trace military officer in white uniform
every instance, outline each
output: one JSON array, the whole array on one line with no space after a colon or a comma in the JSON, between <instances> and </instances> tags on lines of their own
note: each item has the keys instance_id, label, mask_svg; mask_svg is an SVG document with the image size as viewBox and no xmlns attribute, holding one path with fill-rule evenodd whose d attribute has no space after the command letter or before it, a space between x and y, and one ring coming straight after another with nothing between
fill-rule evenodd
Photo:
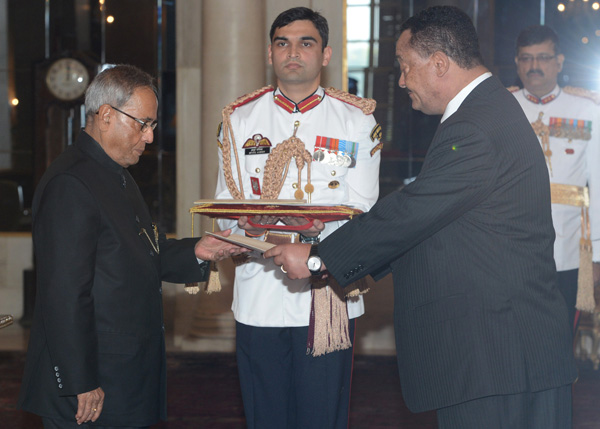
<instances>
[{"instance_id":1,"label":"military officer in white uniform","mask_svg":"<svg viewBox=\"0 0 600 429\"><path fill-rule=\"evenodd\" d=\"M296 162L292 159L278 199L310 198L312 203L327 205L349 204L365 212L377 201L379 189L380 138L381 130L371 113L375 103L335 90L324 90L320 85L321 67L328 65L332 49L327 45L328 27L325 18L310 9L299 7L282 12L273 23L270 34L269 59L277 78L277 89L267 87L239 99L229 106L233 110L219 135L220 165L216 199L240 198L259 199L264 194L265 165L269 156L278 144L294 136L302 141L312 158L310 178L312 188L308 187L307 164L303 167L299 178ZM340 345L339 350L317 356L310 353L309 325L311 313L311 284L305 280L291 280L269 259L253 259L237 267L232 308L236 321L236 342L238 366L248 428L347 428L353 353L351 344ZM277 239L310 241L323 239L345 221L317 222L301 234L278 235ZM261 240L269 240L274 234L266 228L252 227L245 216L238 221L221 220L219 226ZM364 313L363 297L347 298L348 336L353 342L355 318ZM238 174L235 152L224 160L222 146L230 143L223 136L231 129L240 166ZM262 216L254 218L255 223L298 224L297 220ZM236 189L243 188L243 195L234 195L226 177L227 170L231 172Z\"/></svg>"},{"instance_id":2,"label":"military officer in white uniform","mask_svg":"<svg viewBox=\"0 0 600 429\"><path fill-rule=\"evenodd\" d=\"M557 77L562 68L564 60L556 33L550 27L537 25L524 30L518 35L515 60L518 74L524 85L523 89L512 88L513 92L531 123L538 128L538 136L548 132L549 147L543 147L552 184L572 185L589 188L590 206L589 210L592 242L594 283L598 284L600 272L600 109L591 98L591 93L578 88L561 88L557 83ZM580 240L582 236L582 212L579 207L552 203L552 215L556 236L554 252L560 287L569 307L570 320L574 329L577 323L575 305L577 290L578 268L580 264Z\"/></svg>"}]
</instances>

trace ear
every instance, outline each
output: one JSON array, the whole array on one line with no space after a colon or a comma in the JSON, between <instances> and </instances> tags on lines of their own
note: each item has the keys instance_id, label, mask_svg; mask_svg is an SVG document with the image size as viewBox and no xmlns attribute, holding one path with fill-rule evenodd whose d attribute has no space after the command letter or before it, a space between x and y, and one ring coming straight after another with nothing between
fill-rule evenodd
<instances>
[{"instance_id":1,"label":"ear","mask_svg":"<svg viewBox=\"0 0 600 429\"><path fill-rule=\"evenodd\" d=\"M563 65L565 58L563 54L559 54L557 55L557 59L559 70L559 72L561 72L563 67Z\"/></svg>"},{"instance_id":2,"label":"ear","mask_svg":"<svg viewBox=\"0 0 600 429\"><path fill-rule=\"evenodd\" d=\"M435 72L438 77L443 77L448 71L450 67L450 60L448 56L444 53L440 51L435 51L431 57L431 60L434 66Z\"/></svg>"},{"instance_id":3,"label":"ear","mask_svg":"<svg viewBox=\"0 0 600 429\"><path fill-rule=\"evenodd\" d=\"M108 104L104 104L99 108L96 120L98 128L105 132L110 126L111 117L113 110Z\"/></svg>"},{"instance_id":4,"label":"ear","mask_svg":"<svg viewBox=\"0 0 600 429\"><path fill-rule=\"evenodd\" d=\"M518 56L515 56L514 61L516 66L518 67Z\"/></svg>"},{"instance_id":5,"label":"ear","mask_svg":"<svg viewBox=\"0 0 600 429\"><path fill-rule=\"evenodd\" d=\"M269 45L268 48L268 60L270 65L272 65L272 45Z\"/></svg>"},{"instance_id":6,"label":"ear","mask_svg":"<svg viewBox=\"0 0 600 429\"><path fill-rule=\"evenodd\" d=\"M323 59L322 66L327 66L330 61L332 54L332 48L329 46L328 46L324 48L323 55Z\"/></svg>"}]
</instances>

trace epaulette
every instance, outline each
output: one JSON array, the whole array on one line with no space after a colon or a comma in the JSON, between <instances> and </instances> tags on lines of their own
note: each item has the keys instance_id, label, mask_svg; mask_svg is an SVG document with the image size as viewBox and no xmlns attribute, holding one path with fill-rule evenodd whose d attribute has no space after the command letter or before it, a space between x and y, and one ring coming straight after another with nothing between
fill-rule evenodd
<instances>
[{"instance_id":1,"label":"epaulette","mask_svg":"<svg viewBox=\"0 0 600 429\"><path fill-rule=\"evenodd\" d=\"M516 92L521 89L520 87L516 86L512 85L514 86L510 86L506 88L509 92L513 93Z\"/></svg>"},{"instance_id":2,"label":"epaulette","mask_svg":"<svg viewBox=\"0 0 600 429\"><path fill-rule=\"evenodd\" d=\"M600 93L583 88L577 87L567 86L563 87L563 91L568 94L592 100L596 104L600 104Z\"/></svg>"},{"instance_id":3,"label":"epaulette","mask_svg":"<svg viewBox=\"0 0 600 429\"><path fill-rule=\"evenodd\" d=\"M324 89L327 95L351 105L356 107L360 109L366 115L372 114L375 110L376 106L376 101L372 99L358 97L358 96L331 87Z\"/></svg>"},{"instance_id":4,"label":"epaulette","mask_svg":"<svg viewBox=\"0 0 600 429\"><path fill-rule=\"evenodd\" d=\"M264 87L242 96L238 98L224 108L231 113L236 109L256 99L269 92L274 91L274 88L270 85Z\"/></svg>"}]
</instances>

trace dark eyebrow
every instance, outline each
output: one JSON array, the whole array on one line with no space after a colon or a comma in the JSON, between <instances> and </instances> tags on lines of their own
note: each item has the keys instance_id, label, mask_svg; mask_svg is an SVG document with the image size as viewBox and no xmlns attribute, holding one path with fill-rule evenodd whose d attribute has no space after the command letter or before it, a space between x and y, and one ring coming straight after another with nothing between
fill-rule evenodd
<instances>
[{"instance_id":1,"label":"dark eyebrow","mask_svg":"<svg viewBox=\"0 0 600 429\"><path fill-rule=\"evenodd\" d=\"M299 39L301 40L307 40L314 41L316 44L317 42L317 41L314 37L310 36L304 36ZM290 40L286 37L280 36L276 36L278 37L274 37L273 42L280 40L283 41L288 41Z\"/></svg>"}]
</instances>

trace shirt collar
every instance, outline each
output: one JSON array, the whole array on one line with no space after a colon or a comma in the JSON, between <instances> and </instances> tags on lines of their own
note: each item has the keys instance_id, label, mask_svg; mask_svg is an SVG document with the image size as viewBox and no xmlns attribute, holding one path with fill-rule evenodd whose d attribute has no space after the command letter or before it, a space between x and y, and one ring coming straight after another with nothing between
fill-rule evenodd
<instances>
[{"instance_id":1,"label":"shirt collar","mask_svg":"<svg viewBox=\"0 0 600 429\"><path fill-rule=\"evenodd\" d=\"M542 97L538 97L534 95L528 91L523 87L523 92L526 99L531 102L535 104L546 104L552 101L557 98L561 91L561 89L557 84L554 89L549 93Z\"/></svg>"},{"instance_id":2,"label":"shirt collar","mask_svg":"<svg viewBox=\"0 0 600 429\"><path fill-rule=\"evenodd\" d=\"M273 95L275 104L290 113L298 113L296 112L304 113L314 108L321 102L325 95L324 89L320 85L313 94L296 104L286 96L282 92L278 87Z\"/></svg>"},{"instance_id":3,"label":"shirt collar","mask_svg":"<svg viewBox=\"0 0 600 429\"><path fill-rule=\"evenodd\" d=\"M486 79L492 76L491 72L486 72L476 78L463 88L448 104L445 110L440 122L444 122L447 118L456 112L462 103L471 92L482 82Z\"/></svg>"}]
</instances>

